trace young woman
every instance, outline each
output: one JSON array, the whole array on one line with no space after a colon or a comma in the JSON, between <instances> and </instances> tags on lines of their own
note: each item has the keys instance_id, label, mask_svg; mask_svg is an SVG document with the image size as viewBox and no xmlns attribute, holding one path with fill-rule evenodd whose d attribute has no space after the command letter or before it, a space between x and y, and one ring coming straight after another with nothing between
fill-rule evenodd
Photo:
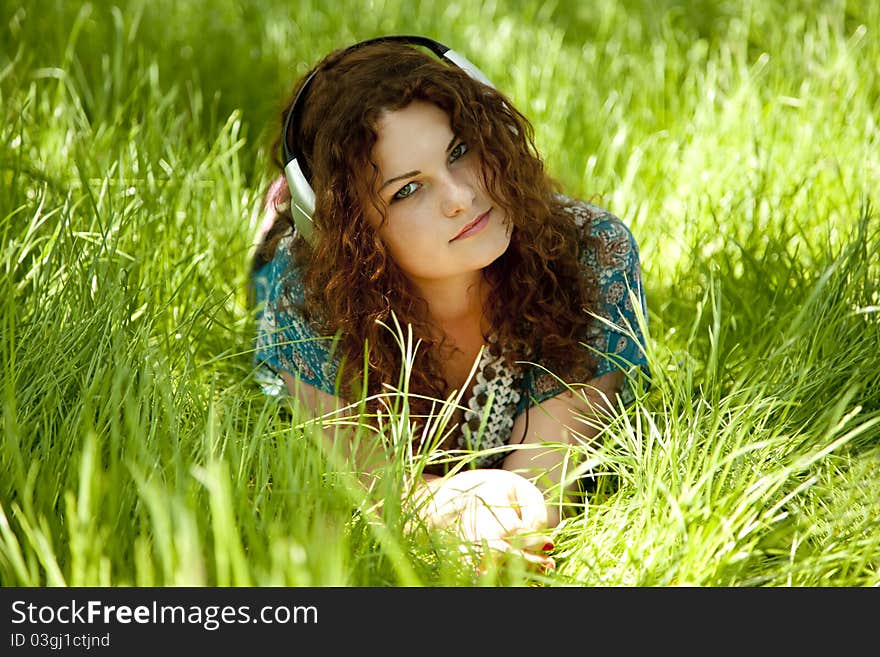
<instances>
[{"instance_id":1,"label":"young woman","mask_svg":"<svg viewBox=\"0 0 880 657\"><path fill-rule=\"evenodd\" d=\"M397 385L403 364L401 345L391 326L409 327L419 342L408 383L412 416L427 418L438 401L463 392L454 427L439 447L471 454L472 468L451 477L427 467L419 497L426 501L421 514L430 525L456 528L463 537L548 565L546 531L559 521L559 491L568 459L565 447L594 439L611 413L630 401L648 373L639 318L646 315L637 246L625 224L604 209L564 196L543 168L528 120L465 59L435 42L414 36L371 40L329 54L298 83L293 103L283 112L283 175L268 190L266 223L252 273L252 291L259 309L256 360L266 391L290 393L312 413L320 414L366 397L369 409L380 410L389 385Z\"/></svg>"}]
</instances>

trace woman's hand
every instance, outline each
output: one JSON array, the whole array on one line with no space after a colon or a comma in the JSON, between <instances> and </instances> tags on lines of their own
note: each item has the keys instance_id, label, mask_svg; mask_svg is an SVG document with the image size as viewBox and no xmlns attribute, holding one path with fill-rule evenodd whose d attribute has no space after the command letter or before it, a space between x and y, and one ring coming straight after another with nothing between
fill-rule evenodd
<instances>
[{"instance_id":1,"label":"woman's hand","mask_svg":"<svg viewBox=\"0 0 880 657\"><path fill-rule=\"evenodd\" d=\"M473 545L478 549L485 548L484 554L504 557L515 553L542 570L552 570L555 566L553 559L545 553L553 548L553 542L546 533L548 526L548 511L541 491L528 480L514 473L498 469L479 469L460 472L454 476L429 480L419 492L421 517L429 527L452 531L462 540Z\"/></svg>"}]
</instances>

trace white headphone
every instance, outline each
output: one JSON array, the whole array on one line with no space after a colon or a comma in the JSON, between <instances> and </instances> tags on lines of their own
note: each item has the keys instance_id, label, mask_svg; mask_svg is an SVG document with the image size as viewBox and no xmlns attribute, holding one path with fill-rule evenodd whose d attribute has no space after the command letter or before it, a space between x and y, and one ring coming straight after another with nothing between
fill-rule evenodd
<instances>
[{"instance_id":1,"label":"white headphone","mask_svg":"<svg viewBox=\"0 0 880 657\"><path fill-rule=\"evenodd\" d=\"M291 211L297 231L308 241L313 242L313 225L312 218L315 208L315 194L309 181L311 174L294 138L292 147L289 138L291 125L298 123L301 115L303 101L315 75L321 70L317 68L303 83L285 119L282 136L285 175L291 194ZM385 42L396 42L423 46L464 71L472 78L490 87L495 87L478 68L463 56L446 46L429 38L420 36L384 36L363 41L348 47L345 52L370 44Z\"/></svg>"}]
</instances>

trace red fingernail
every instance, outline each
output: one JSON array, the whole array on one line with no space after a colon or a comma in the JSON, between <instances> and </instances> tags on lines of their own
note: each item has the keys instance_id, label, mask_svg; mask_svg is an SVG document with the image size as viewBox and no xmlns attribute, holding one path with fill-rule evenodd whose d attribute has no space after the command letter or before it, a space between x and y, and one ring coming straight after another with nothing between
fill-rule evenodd
<instances>
[{"instance_id":1,"label":"red fingernail","mask_svg":"<svg viewBox=\"0 0 880 657\"><path fill-rule=\"evenodd\" d=\"M543 545L543 551L550 551L554 548L554 544L549 541Z\"/></svg>"}]
</instances>

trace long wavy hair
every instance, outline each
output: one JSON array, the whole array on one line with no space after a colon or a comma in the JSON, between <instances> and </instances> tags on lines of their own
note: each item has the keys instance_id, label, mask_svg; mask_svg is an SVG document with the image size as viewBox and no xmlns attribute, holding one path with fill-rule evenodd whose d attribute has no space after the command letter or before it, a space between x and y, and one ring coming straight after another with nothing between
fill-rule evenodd
<instances>
[{"instance_id":1,"label":"long wavy hair","mask_svg":"<svg viewBox=\"0 0 880 657\"><path fill-rule=\"evenodd\" d=\"M300 238L292 241L292 257L303 276L305 299L302 311L324 334L339 335L338 353L342 358L342 397L354 400L361 394L377 395L385 384L398 382L403 356L395 336L384 326L392 324L392 312L403 327L411 324L414 336L421 341L408 387L418 395L409 401L413 412L426 413L431 402L419 398L444 399L450 394L442 371L443 340L432 326L425 301L420 298L365 217L368 204L382 209L375 191L378 169L370 157L377 140L377 124L384 114L404 108L416 99L434 104L448 114L453 132L481 157L485 189L513 224L508 250L483 271L491 290L483 313L509 364L519 361L537 362L568 381L586 381L595 369L595 361L581 345L596 301L596 283L583 273L578 262L580 234L555 181L547 175L534 143L532 125L503 94L473 79L463 71L408 45L378 43L331 53L298 82L291 99L312 71L319 70L307 92L300 122L284 137L295 140L312 173L311 183L316 195L313 245ZM278 225L292 226L286 184L275 198ZM269 240L264 258L271 257L276 241ZM366 344L368 376L363 390ZM293 101L281 113L282 126ZM272 151L280 152L280 138Z\"/></svg>"}]
</instances>

